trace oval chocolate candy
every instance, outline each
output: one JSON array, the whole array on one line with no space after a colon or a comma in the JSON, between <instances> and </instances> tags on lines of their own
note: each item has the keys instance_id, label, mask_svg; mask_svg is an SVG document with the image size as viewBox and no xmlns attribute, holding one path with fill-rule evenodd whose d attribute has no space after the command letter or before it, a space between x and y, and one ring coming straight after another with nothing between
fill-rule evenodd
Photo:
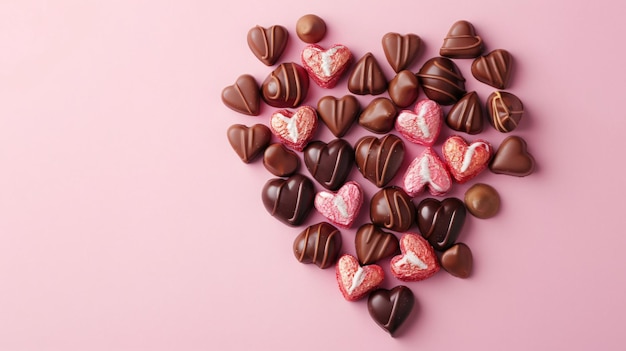
<instances>
[{"instance_id":1,"label":"oval chocolate candy","mask_svg":"<svg viewBox=\"0 0 626 351\"><path fill-rule=\"evenodd\" d=\"M267 211L273 216L287 225L294 226L300 225L307 217L313 207L313 203L315 194L315 188L313 182L308 178L300 174L295 174L286 179L280 178L271 179L267 181L262 190L262 201Z\"/></svg>"},{"instance_id":2,"label":"oval chocolate candy","mask_svg":"<svg viewBox=\"0 0 626 351\"><path fill-rule=\"evenodd\" d=\"M305 69L301 66L292 62L280 64L276 69L269 74L262 84L261 89L261 96L265 102L271 106L279 108L297 107L303 102L307 95L309 86L309 76Z\"/></svg>"},{"instance_id":3,"label":"oval chocolate candy","mask_svg":"<svg viewBox=\"0 0 626 351\"><path fill-rule=\"evenodd\" d=\"M321 222L310 226L303 230L295 239L293 245L293 251L296 258L299 262L306 263L312 263L323 269L330 267L335 263L341 251L342 243L341 234L338 229L329 223L325 222Z\"/></svg>"}]
</instances>

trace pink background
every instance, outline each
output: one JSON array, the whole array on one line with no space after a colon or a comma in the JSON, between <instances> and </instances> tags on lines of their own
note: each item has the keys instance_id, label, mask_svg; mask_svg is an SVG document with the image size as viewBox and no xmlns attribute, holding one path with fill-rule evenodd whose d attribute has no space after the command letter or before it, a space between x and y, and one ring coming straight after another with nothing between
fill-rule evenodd
<instances>
[{"instance_id":1,"label":"pink background","mask_svg":"<svg viewBox=\"0 0 626 351\"><path fill-rule=\"evenodd\" d=\"M623 38L626 31L619 2L523 1L385 1L359 6L361 1L312 1L298 6L294 1L225 1L218 6L207 1L8 1L0 1L0 350L192 350L329 349L371 350L532 349L622 350L626 341L626 294L623 216L623 138L626 122L621 106L624 96ZM224 132L233 123L266 123L272 109L265 105L259 117L243 116L223 106L219 92L243 73L251 73L260 83L271 70L253 56L246 44L246 32L255 25L283 24L292 34L282 61L297 61L302 44L295 35L295 22L305 13L316 13L325 19L329 28L322 45L343 43L358 57L371 50L390 79L393 74L383 55L380 39L389 31L419 34L427 45L412 68L415 72L426 59L435 55L451 23L462 18L472 22L490 50L503 47L512 53L516 63L510 90L524 101L527 113L515 135L524 136L539 165L535 174L523 179L484 172L475 180L493 185L503 197L502 212L487 221L469 217L459 240L468 244L474 253L475 269L469 280L456 279L443 271L427 281L408 284L420 305L397 338L391 339L368 315L365 301L345 302L337 287L333 271L297 263L291 249L293 238L305 227L289 228L267 214L261 202L261 186L272 177L259 162L244 165L229 146ZM315 106L320 96L346 94L345 79L330 92L313 85L305 103ZM472 79L468 61L456 60L473 90L484 100L492 89ZM354 229L342 231L345 251L353 253ZM496 145L506 136L488 128L481 136ZM354 170L352 176L365 187L368 198L376 190ZM352 142L367 132L355 125L345 138ZM455 187L450 196L461 196L471 183ZM332 136L323 126L315 137L328 141ZM323 220L315 212L305 225ZM400 283L389 275L385 288ZM367 203L358 221L367 221ZM410 144L412 157L422 149ZM364 105L372 96L358 97Z\"/></svg>"}]
</instances>

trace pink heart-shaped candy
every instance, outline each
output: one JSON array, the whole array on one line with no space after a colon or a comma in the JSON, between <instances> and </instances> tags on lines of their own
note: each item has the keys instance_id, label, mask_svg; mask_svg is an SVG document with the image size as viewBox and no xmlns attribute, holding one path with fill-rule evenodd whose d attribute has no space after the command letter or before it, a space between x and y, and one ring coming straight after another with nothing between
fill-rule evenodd
<instances>
[{"instance_id":1,"label":"pink heart-shaped candy","mask_svg":"<svg viewBox=\"0 0 626 351\"><path fill-rule=\"evenodd\" d=\"M297 151L302 151L312 138L317 127L317 114L315 109L309 106L301 106L293 112L289 110L279 110L273 113L270 118L270 129L275 136L285 145Z\"/></svg>"},{"instance_id":2,"label":"pink heart-shaped candy","mask_svg":"<svg viewBox=\"0 0 626 351\"><path fill-rule=\"evenodd\" d=\"M439 271L440 267L437 257L432 247L427 240L418 234L410 233L404 233L400 240L400 247L402 254L392 258L391 263L391 273L398 279L404 281L418 281L423 280L432 276Z\"/></svg>"},{"instance_id":3,"label":"pink heart-shaped candy","mask_svg":"<svg viewBox=\"0 0 626 351\"><path fill-rule=\"evenodd\" d=\"M375 264L363 266L360 265L356 257L348 254L344 254L339 259L336 265L336 276L339 287L345 299L349 301L355 301L361 298L371 291L380 286L384 278L384 273L383 268Z\"/></svg>"},{"instance_id":4,"label":"pink heart-shaped candy","mask_svg":"<svg viewBox=\"0 0 626 351\"><path fill-rule=\"evenodd\" d=\"M353 181L346 182L336 193L325 191L321 191L317 193L314 202L315 208L325 217L334 224L340 227L347 229L351 227L357 217L363 201L363 193L359 184Z\"/></svg>"},{"instance_id":5,"label":"pink heart-shaped candy","mask_svg":"<svg viewBox=\"0 0 626 351\"><path fill-rule=\"evenodd\" d=\"M331 88L335 86L340 78L350 65L352 61L352 53L345 45L336 44L326 50L316 44L309 44L302 49L301 59L303 66L306 70L311 78L321 87L326 88Z\"/></svg>"},{"instance_id":6,"label":"pink heart-shaped candy","mask_svg":"<svg viewBox=\"0 0 626 351\"><path fill-rule=\"evenodd\" d=\"M417 102L415 106L414 111L406 110L401 111L398 115L395 124L396 130L411 142L426 146L432 146L439 135L443 118L443 113L439 104L432 100L426 99Z\"/></svg>"},{"instance_id":7,"label":"pink heart-shaped candy","mask_svg":"<svg viewBox=\"0 0 626 351\"><path fill-rule=\"evenodd\" d=\"M421 155L416 158L409 164L403 180L405 190L409 196L414 197L422 191L424 187L428 186L430 193L435 196L439 196L444 194L449 191L452 185L452 180L443 161L439 157L430 146L423 151Z\"/></svg>"},{"instance_id":8,"label":"pink heart-shaped candy","mask_svg":"<svg viewBox=\"0 0 626 351\"><path fill-rule=\"evenodd\" d=\"M444 143L442 149L444 159L447 164L451 174L456 181L461 184L466 182L477 175L488 166L493 151L491 145L486 141L479 139L469 144L461 136L450 136Z\"/></svg>"}]
</instances>

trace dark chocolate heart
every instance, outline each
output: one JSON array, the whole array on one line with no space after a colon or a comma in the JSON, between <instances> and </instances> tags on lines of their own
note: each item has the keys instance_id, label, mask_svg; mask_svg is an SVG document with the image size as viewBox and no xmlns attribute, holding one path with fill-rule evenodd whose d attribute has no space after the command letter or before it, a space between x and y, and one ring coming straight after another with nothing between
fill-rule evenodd
<instances>
[{"instance_id":1,"label":"dark chocolate heart","mask_svg":"<svg viewBox=\"0 0 626 351\"><path fill-rule=\"evenodd\" d=\"M475 91L473 91L466 94L456 103L450 109L446 117L446 124L451 128L457 131L464 132L472 135L480 133L483 129L483 106L480 102L478 95Z\"/></svg>"},{"instance_id":2,"label":"dark chocolate heart","mask_svg":"<svg viewBox=\"0 0 626 351\"><path fill-rule=\"evenodd\" d=\"M354 151L349 143L343 139L334 139L327 144L321 141L314 141L309 143L304 150L304 162L311 175L323 186L328 189L333 191L338 189L344 184L352 169L354 162Z\"/></svg>"},{"instance_id":3,"label":"dark chocolate heart","mask_svg":"<svg viewBox=\"0 0 626 351\"><path fill-rule=\"evenodd\" d=\"M364 95L368 94L375 95L381 94L387 90L387 81L385 76L376 59L372 53L368 52L357 62L348 80L348 89L353 93L359 95Z\"/></svg>"},{"instance_id":4,"label":"dark chocolate heart","mask_svg":"<svg viewBox=\"0 0 626 351\"><path fill-rule=\"evenodd\" d=\"M287 44L289 35L287 30L285 27L278 25L274 25L267 28L257 25L249 30L247 36L247 41L250 48L254 55L263 63L268 66L270 66L277 62L284 51Z\"/></svg>"},{"instance_id":5,"label":"dark chocolate heart","mask_svg":"<svg viewBox=\"0 0 626 351\"><path fill-rule=\"evenodd\" d=\"M337 259L340 253L342 245L342 240L341 235L338 229L329 223L325 222L321 222L310 226L305 229L295 238L293 246L293 251L296 258L299 262L306 263L312 263L323 269L333 266Z\"/></svg>"},{"instance_id":6,"label":"dark chocolate heart","mask_svg":"<svg viewBox=\"0 0 626 351\"><path fill-rule=\"evenodd\" d=\"M450 59L443 57L434 57L425 62L417 74L420 83L424 92L429 99L433 100L442 105L451 105L458 101L466 92L465 87L465 80L457 65Z\"/></svg>"},{"instance_id":7,"label":"dark chocolate heart","mask_svg":"<svg viewBox=\"0 0 626 351\"><path fill-rule=\"evenodd\" d=\"M267 211L274 217L288 225L293 226L300 225L306 218L313 207L313 202L315 194L315 188L313 182L308 178L300 174L295 174L286 179L280 178L271 179L267 181L262 190L262 200Z\"/></svg>"},{"instance_id":8,"label":"dark chocolate heart","mask_svg":"<svg viewBox=\"0 0 626 351\"><path fill-rule=\"evenodd\" d=\"M518 136L511 136L504 139L498 148L489 166L490 170L495 173L511 175L521 177L529 175L534 171L535 165L535 161L532 155L527 150L527 144L525 140Z\"/></svg>"},{"instance_id":9,"label":"dark chocolate heart","mask_svg":"<svg viewBox=\"0 0 626 351\"><path fill-rule=\"evenodd\" d=\"M469 21L461 20L454 23L449 30L440 49L440 55L452 58L474 58L480 56L483 50L483 43L481 37L476 35L473 25Z\"/></svg>"},{"instance_id":10,"label":"dark chocolate heart","mask_svg":"<svg viewBox=\"0 0 626 351\"><path fill-rule=\"evenodd\" d=\"M399 232L404 232L410 229L414 222L415 218L415 207L408 194L402 188L395 186L391 186L382 189L373 195L370 204L370 219L374 224L387 229Z\"/></svg>"},{"instance_id":11,"label":"dark chocolate heart","mask_svg":"<svg viewBox=\"0 0 626 351\"><path fill-rule=\"evenodd\" d=\"M393 129L396 118L398 114L397 109L393 102L389 99L385 97L377 97L372 100L363 110L360 114L358 120L359 125L374 133L381 134L388 133Z\"/></svg>"},{"instance_id":12,"label":"dark chocolate heart","mask_svg":"<svg viewBox=\"0 0 626 351\"><path fill-rule=\"evenodd\" d=\"M398 33L391 32L384 35L382 39L382 46L387 60L395 72L399 72L408 68L413 63L419 52L421 45L421 41L420 37L414 34L410 34L402 35Z\"/></svg>"},{"instance_id":13,"label":"dark chocolate heart","mask_svg":"<svg viewBox=\"0 0 626 351\"><path fill-rule=\"evenodd\" d=\"M380 260L399 253L399 241L394 234L384 231L371 223L367 223L358 228L355 238L355 243L357 258L362 265L366 265L375 263Z\"/></svg>"},{"instance_id":14,"label":"dark chocolate heart","mask_svg":"<svg viewBox=\"0 0 626 351\"><path fill-rule=\"evenodd\" d=\"M508 86L512 69L512 56L508 51L501 49L496 49L488 54L477 58L473 62L471 68L472 75L479 81L499 89L506 89Z\"/></svg>"},{"instance_id":15,"label":"dark chocolate heart","mask_svg":"<svg viewBox=\"0 0 626 351\"><path fill-rule=\"evenodd\" d=\"M297 154L283 145L282 143L275 143L268 146L265 150L263 160L263 164L268 171L277 176L282 177L291 175L297 171L300 164L300 160Z\"/></svg>"},{"instance_id":16,"label":"dark chocolate heart","mask_svg":"<svg viewBox=\"0 0 626 351\"><path fill-rule=\"evenodd\" d=\"M380 188L388 184L395 176L403 163L405 152L404 142L394 134L388 134L379 139L373 136L365 136L358 140L355 146L355 158L357 167L363 176Z\"/></svg>"},{"instance_id":17,"label":"dark chocolate heart","mask_svg":"<svg viewBox=\"0 0 626 351\"><path fill-rule=\"evenodd\" d=\"M260 94L259 87L254 77L248 74L245 74L238 77L236 81L233 85L227 87L222 90L222 100L225 105L235 111L248 115L257 116L260 112Z\"/></svg>"},{"instance_id":18,"label":"dark chocolate heart","mask_svg":"<svg viewBox=\"0 0 626 351\"><path fill-rule=\"evenodd\" d=\"M441 256L440 261L441 265L447 272L456 277L463 278L469 277L471 273L473 265L473 259L472 252L466 244L462 243L456 243L445 251Z\"/></svg>"},{"instance_id":19,"label":"dark chocolate heart","mask_svg":"<svg viewBox=\"0 0 626 351\"><path fill-rule=\"evenodd\" d=\"M410 315L415 304L415 298L410 288L403 285L399 285L390 290L380 288L371 292L368 298L368 310L370 315L377 324L393 336L399 328L400 328Z\"/></svg>"},{"instance_id":20,"label":"dark chocolate heart","mask_svg":"<svg viewBox=\"0 0 626 351\"><path fill-rule=\"evenodd\" d=\"M352 95L346 95L339 99L332 96L326 96L320 99L317 106L317 111L320 118L328 127L335 136L339 138L345 135L356 119L360 111L360 105L358 100Z\"/></svg>"},{"instance_id":21,"label":"dark chocolate heart","mask_svg":"<svg viewBox=\"0 0 626 351\"><path fill-rule=\"evenodd\" d=\"M417 224L422 236L429 241L435 250L441 251L445 250L454 244L463 226L466 215L466 209L462 200L455 198L447 198L441 201L433 198L426 198L419 203L417 207Z\"/></svg>"},{"instance_id":22,"label":"dark chocolate heart","mask_svg":"<svg viewBox=\"0 0 626 351\"><path fill-rule=\"evenodd\" d=\"M234 124L229 127L227 131L227 137L232 147L244 163L248 163L255 159L260 153L262 153L269 143L271 139L271 132L269 128L263 124L256 124L250 127L248 127L242 124Z\"/></svg>"}]
</instances>

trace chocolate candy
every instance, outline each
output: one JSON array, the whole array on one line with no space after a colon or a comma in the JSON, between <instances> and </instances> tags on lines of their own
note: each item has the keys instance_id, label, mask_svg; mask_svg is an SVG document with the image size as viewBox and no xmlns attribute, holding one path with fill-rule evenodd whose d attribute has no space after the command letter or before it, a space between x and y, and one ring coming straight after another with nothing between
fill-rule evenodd
<instances>
[{"instance_id":1,"label":"chocolate candy","mask_svg":"<svg viewBox=\"0 0 626 351\"><path fill-rule=\"evenodd\" d=\"M316 43L322 40L326 33L326 25L324 20L318 16L313 14L308 14L299 18L296 24L296 34L303 42L308 43Z\"/></svg>"},{"instance_id":2,"label":"chocolate candy","mask_svg":"<svg viewBox=\"0 0 626 351\"><path fill-rule=\"evenodd\" d=\"M457 243L449 248L442 254L440 259L441 265L447 272L456 277L463 278L468 278L471 273L473 265L473 257L471 251L467 245L463 243Z\"/></svg>"},{"instance_id":3,"label":"chocolate candy","mask_svg":"<svg viewBox=\"0 0 626 351\"><path fill-rule=\"evenodd\" d=\"M472 75L479 81L499 89L507 89L511 75L512 57L508 51L501 49L497 49L484 56L479 57L472 62L471 71Z\"/></svg>"},{"instance_id":4,"label":"chocolate candy","mask_svg":"<svg viewBox=\"0 0 626 351\"><path fill-rule=\"evenodd\" d=\"M362 265L366 265L375 263L380 260L393 255L399 253L399 242L397 238L394 234L384 231L373 224L367 223L358 228L355 238L355 243L357 258Z\"/></svg>"},{"instance_id":5,"label":"chocolate candy","mask_svg":"<svg viewBox=\"0 0 626 351\"><path fill-rule=\"evenodd\" d=\"M391 100L399 107L406 107L412 104L418 98L418 78L414 73L408 70L404 70L397 73L395 77L389 82L388 91Z\"/></svg>"},{"instance_id":6,"label":"chocolate candy","mask_svg":"<svg viewBox=\"0 0 626 351\"><path fill-rule=\"evenodd\" d=\"M332 96L326 96L320 99L317 106L317 111L320 118L335 136L339 138L345 135L356 119L360 111L360 105L357 99L351 95L346 95L339 99Z\"/></svg>"},{"instance_id":7,"label":"chocolate candy","mask_svg":"<svg viewBox=\"0 0 626 351\"><path fill-rule=\"evenodd\" d=\"M380 188L386 185L391 181L398 171L404 159L405 151L404 144L400 138L392 134L389 134L379 139L373 136L365 136L358 140L355 146L355 158L357 167L363 176Z\"/></svg>"},{"instance_id":8,"label":"chocolate candy","mask_svg":"<svg viewBox=\"0 0 626 351\"><path fill-rule=\"evenodd\" d=\"M383 134L392 130L398 113L396 107L392 101L385 97L377 97L372 100L360 114L358 120L359 125L374 133Z\"/></svg>"},{"instance_id":9,"label":"chocolate candy","mask_svg":"<svg viewBox=\"0 0 626 351\"><path fill-rule=\"evenodd\" d=\"M393 337L398 329L403 325L410 315L415 303L414 295L410 289L403 285L399 285L390 290L380 288L371 292L368 298L368 310L371 316L376 323Z\"/></svg>"},{"instance_id":10,"label":"chocolate candy","mask_svg":"<svg viewBox=\"0 0 626 351\"><path fill-rule=\"evenodd\" d=\"M300 225L306 218L313 207L313 202L315 194L315 188L313 182L308 178L300 174L295 174L286 179L278 178L268 180L262 190L262 201L267 211L273 216L287 225L294 226Z\"/></svg>"},{"instance_id":11,"label":"chocolate candy","mask_svg":"<svg viewBox=\"0 0 626 351\"><path fill-rule=\"evenodd\" d=\"M456 103L450 109L445 120L447 125L454 130L467 133L473 135L482 132L483 128L483 112L482 105L479 100L478 94L474 91L473 91L466 94Z\"/></svg>"},{"instance_id":12,"label":"chocolate candy","mask_svg":"<svg viewBox=\"0 0 626 351\"><path fill-rule=\"evenodd\" d=\"M293 251L296 258L299 262L308 264L312 263L323 269L330 267L334 265L341 251L342 243L342 239L341 234L338 229L329 223L325 222L321 222L307 227L295 238L293 245Z\"/></svg>"},{"instance_id":13,"label":"chocolate candy","mask_svg":"<svg viewBox=\"0 0 626 351\"><path fill-rule=\"evenodd\" d=\"M354 151L349 143L343 139L334 139L327 144L321 141L314 141L309 143L304 150L304 162L311 175L324 187L331 190L336 190L344 184L352 169L354 161Z\"/></svg>"},{"instance_id":14,"label":"chocolate candy","mask_svg":"<svg viewBox=\"0 0 626 351\"><path fill-rule=\"evenodd\" d=\"M391 32L384 35L382 39L382 46L387 60L395 72L397 73L408 68L413 63L419 52L421 45L421 39L416 34L410 34L402 35L398 33Z\"/></svg>"},{"instance_id":15,"label":"chocolate candy","mask_svg":"<svg viewBox=\"0 0 626 351\"><path fill-rule=\"evenodd\" d=\"M373 195L370 204L370 218L373 224L377 225L384 228L400 232L405 232L412 226L415 216L415 208L409 196L401 188L394 186L390 186L382 189Z\"/></svg>"},{"instance_id":16,"label":"chocolate candy","mask_svg":"<svg viewBox=\"0 0 626 351\"><path fill-rule=\"evenodd\" d=\"M233 110L247 115L256 116L260 114L260 96L259 87L254 77L248 74L240 75L234 84L223 89L221 97L224 104Z\"/></svg>"},{"instance_id":17,"label":"chocolate candy","mask_svg":"<svg viewBox=\"0 0 626 351\"><path fill-rule=\"evenodd\" d=\"M295 108L306 98L309 86L309 77L305 69L301 66L292 62L280 64L265 80L261 87L261 96L266 103L273 107L284 108L290 107Z\"/></svg>"},{"instance_id":18,"label":"chocolate candy","mask_svg":"<svg viewBox=\"0 0 626 351\"><path fill-rule=\"evenodd\" d=\"M472 215L478 218L485 219L493 217L499 211L500 205L500 197L497 191L492 186L482 183L478 183L471 186L465 193L464 201L467 209Z\"/></svg>"},{"instance_id":19,"label":"chocolate candy","mask_svg":"<svg viewBox=\"0 0 626 351\"><path fill-rule=\"evenodd\" d=\"M258 155L262 153L269 143L271 138L271 132L268 127L262 124L256 124L250 127L240 124L236 124L229 127L227 131L227 137L232 147L244 163L248 163L255 159Z\"/></svg>"},{"instance_id":20,"label":"chocolate candy","mask_svg":"<svg viewBox=\"0 0 626 351\"><path fill-rule=\"evenodd\" d=\"M452 58L474 58L480 56L483 50L483 43L481 37L476 35L473 25L469 21L461 20L454 23L449 30L440 49L440 55Z\"/></svg>"},{"instance_id":21,"label":"chocolate candy","mask_svg":"<svg viewBox=\"0 0 626 351\"><path fill-rule=\"evenodd\" d=\"M277 62L277 61L283 53L288 41L288 32L286 28L279 25L275 25L265 28L257 25L249 30L247 37L247 41L250 48L254 55L263 63L268 66L270 66Z\"/></svg>"},{"instance_id":22,"label":"chocolate candy","mask_svg":"<svg viewBox=\"0 0 626 351\"><path fill-rule=\"evenodd\" d=\"M508 133L516 129L523 115L524 111L523 105L520 99L512 93L500 91L495 91L489 95L486 104L489 123L497 130L504 133Z\"/></svg>"},{"instance_id":23,"label":"chocolate candy","mask_svg":"<svg viewBox=\"0 0 626 351\"><path fill-rule=\"evenodd\" d=\"M353 93L359 95L367 95L365 94L377 95L386 91L387 87L387 80L376 59L372 53L368 52L357 62L348 79L348 89Z\"/></svg>"},{"instance_id":24,"label":"chocolate candy","mask_svg":"<svg viewBox=\"0 0 626 351\"><path fill-rule=\"evenodd\" d=\"M535 161L532 155L527 150L527 144L525 140L518 136L511 136L504 139L498 148L489 166L490 170L494 173L522 177L532 174L535 168Z\"/></svg>"},{"instance_id":25,"label":"chocolate candy","mask_svg":"<svg viewBox=\"0 0 626 351\"><path fill-rule=\"evenodd\" d=\"M421 85L428 98L437 102L442 105L451 105L458 101L465 93L465 80L456 64L450 59L443 57L434 57L425 62L417 74Z\"/></svg>"},{"instance_id":26,"label":"chocolate candy","mask_svg":"<svg viewBox=\"0 0 626 351\"><path fill-rule=\"evenodd\" d=\"M464 203L459 199L452 197L440 201L433 198L427 198L422 200L417 207L417 224L422 236L429 241L435 250L442 251L446 249L454 244L463 226L466 215L466 209Z\"/></svg>"},{"instance_id":27,"label":"chocolate candy","mask_svg":"<svg viewBox=\"0 0 626 351\"><path fill-rule=\"evenodd\" d=\"M275 143L268 146L265 150L263 159L263 163L266 169L271 173L279 177L283 177L291 175L297 171L300 163L300 159L294 151L290 150L281 143Z\"/></svg>"}]
</instances>

